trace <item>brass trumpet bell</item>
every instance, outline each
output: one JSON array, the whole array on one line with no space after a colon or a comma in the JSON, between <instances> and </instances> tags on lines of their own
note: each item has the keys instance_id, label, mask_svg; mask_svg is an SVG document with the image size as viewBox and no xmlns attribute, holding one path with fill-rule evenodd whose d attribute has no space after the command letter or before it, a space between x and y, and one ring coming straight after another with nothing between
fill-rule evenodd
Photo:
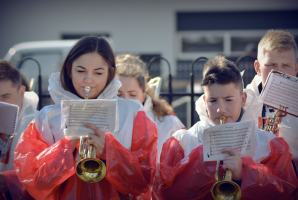
<instances>
[{"instance_id":1,"label":"brass trumpet bell","mask_svg":"<svg viewBox=\"0 0 298 200\"><path fill-rule=\"evenodd\" d=\"M101 180L105 177L107 171L104 162L97 158L96 157L96 153L95 146L91 145L88 144L88 138L85 138L81 137L80 140L79 153L80 157L80 161L77 163L76 168L76 173L81 180L92 183L97 182Z\"/></svg>"},{"instance_id":2,"label":"brass trumpet bell","mask_svg":"<svg viewBox=\"0 0 298 200\"><path fill-rule=\"evenodd\" d=\"M231 170L227 170L226 173L224 180L216 182L213 186L211 190L212 195L215 200L240 200L241 198L242 193L240 188L237 184L230 180L232 179L232 174Z\"/></svg>"}]
</instances>

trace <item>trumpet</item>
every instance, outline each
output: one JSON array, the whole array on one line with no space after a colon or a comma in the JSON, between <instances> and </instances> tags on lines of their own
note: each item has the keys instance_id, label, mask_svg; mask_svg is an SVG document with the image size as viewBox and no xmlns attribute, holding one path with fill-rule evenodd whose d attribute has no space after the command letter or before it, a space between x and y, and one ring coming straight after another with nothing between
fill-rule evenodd
<instances>
[{"instance_id":1,"label":"trumpet","mask_svg":"<svg viewBox=\"0 0 298 200\"><path fill-rule=\"evenodd\" d=\"M279 125L281 124L282 118L286 116L287 115L287 111L285 110L289 107L285 107L280 105L280 108L274 112L272 117L268 117L265 124L264 131L267 131L272 133L276 136L278 137L279 135Z\"/></svg>"},{"instance_id":2,"label":"trumpet","mask_svg":"<svg viewBox=\"0 0 298 200\"><path fill-rule=\"evenodd\" d=\"M88 137L80 136L80 140L79 151L80 160L76 165L76 173L79 178L84 181L92 183L97 182L101 180L105 177L107 170L106 172L106 167L104 162L96 157L96 147L93 145L89 145L88 142L89 138ZM85 87L86 94L85 99L88 99L88 96L90 89L89 85Z\"/></svg>"},{"instance_id":3,"label":"trumpet","mask_svg":"<svg viewBox=\"0 0 298 200\"><path fill-rule=\"evenodd\" d=\"M147 83L150 90L152 87L154 90L154 94L156 98L159 98L159 96L161 88L162 82L162 78L160 77L156 77L152 79Z\"/></svg>"},{"instance_id":4,"label":"trumpet","mask_svg":"<svg viewBox=\"0 0 298 200\"><path fill-rule=\"evenodd\" d=\"M219 161L218 164L216 171L215 177L216 181L213 186L211 190L212 197L216 200L240 200L242 194L239 185L232 181L232 172L230 169L226 170L226 172L222 174L222 180L219 181L218 179L218 175ZM224 124L225 122L226 117L224 116L220 116L220 124Z\"/></svg>"}]
</instances>

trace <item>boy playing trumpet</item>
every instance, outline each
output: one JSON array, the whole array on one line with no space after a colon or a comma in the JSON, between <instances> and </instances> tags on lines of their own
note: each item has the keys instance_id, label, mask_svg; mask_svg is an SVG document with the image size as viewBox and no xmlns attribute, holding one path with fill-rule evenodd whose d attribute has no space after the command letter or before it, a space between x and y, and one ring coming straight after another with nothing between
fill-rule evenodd
<instances>
[{"instance_id":1,"label":"boy playing trumpet","mask_svg":"<svg viewBox=\"0 0 298 200\"><path fill-rule=\"evenodd\" d=\"M164 143L160 159L160 183L155 185L154 187L164 199L212 199L211 189L215 181L216 161L204 162L203 149L203 133L206 128L220 124L220 116L226 117L225 123L229 123L252 120L256 120L262 109L262 101L250 90L243 91L243 84L240 72L237 68L235 64L227 60L223 56L218 56L206 63L204 68L202 85L204 90L204 95L200 97L196 103L196 110L200 117L201 121L197 122L191 129L178 131ZM242 199L277 199L289 197L297 186L297 181L293 167L291 163L292 155L288 144L281 138L277 138L271 133L260 130L256 127L255 138L250 138L255 140L255 156L242 157L232 148L222 148L221 153L228 152L230 155L224 158L220 173L228 169L232 170L232 181L236 183L241 187Z\"/></svg>"}]
</instances>

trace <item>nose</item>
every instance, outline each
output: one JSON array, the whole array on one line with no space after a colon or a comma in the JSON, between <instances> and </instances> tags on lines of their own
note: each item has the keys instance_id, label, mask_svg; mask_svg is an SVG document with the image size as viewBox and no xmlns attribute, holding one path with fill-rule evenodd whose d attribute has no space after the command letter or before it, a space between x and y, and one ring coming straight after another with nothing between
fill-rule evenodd
<instances>
[{"instance_id":1,"label":"nose","mask_svg":"<svg viewBox=\"0 0 298 200\"><path fill-rule=\"evenodd\" d=\"M91 74L87 73L86 74L86 75L84 79L84 82L87 84L93 83L93 78Z\"/></svg>"},{"instance_id":2,"label":"nose","mask_svg":"<svg viewBox=\"0 0 298 200\"><path fill-rule=\"evenodd\" d=\"M224 114L226 111L225 105L223 101L219 101L218 106L217 113L220 114Z\"/></svg>"},{"instance_id":3,"label":"nose","mask_svg":"<svg viewBox=\"0 0 298 200\"><path fill-rule=\"evenodd\" d=\"M126 99L127 99L127 95L124 93L123 92L121 98Z\"/></svg>"},{"instance_id":4,"label":"nose","mask_svg":"<svg viewBox=\"0 0 298 200\"><path fill-rule=\"evenodd\" d=\"M282 67L280 63L278 63L276 69L277 71L281 71L282 73Z\"/></svg>"}]
</instances>

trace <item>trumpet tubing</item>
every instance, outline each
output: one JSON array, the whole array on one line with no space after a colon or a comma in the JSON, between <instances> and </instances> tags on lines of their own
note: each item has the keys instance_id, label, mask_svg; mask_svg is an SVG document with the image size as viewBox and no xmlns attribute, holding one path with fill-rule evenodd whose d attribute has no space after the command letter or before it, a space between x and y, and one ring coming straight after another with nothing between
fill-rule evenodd
<instances>
[{"instance_id":1,"label":"trumpet tubing","mask_svg":"<svg viewBox=\"0 0 298 200\"><path fill-rule=\"evenodd\" d=\"M104 162L97 158L96 157L96 147L93 145L89 145L88 142L89 138L87 137L80 136L79 154L80 160L76 165L76 173L80 179L86 182L91 182L91 183L100 181L101 180L105 177L107 171L106 170L106 166ZM88 95L90 90L90 86L86 86L85 89L86 92L85 99L88 99Z\"/></svg>"},{"instance_id":2,"label":"trumpet tubing","mask_svg":"<svg viewBox=\"0 0 298 200\"><path fill-rule=\"evenodd\" d=\"M278 137L279 135L279 127L281 123L283 116L284 118L287 114L287 113L286 109L289 107L285 107L280 105L280 108L274 112L272 117L268 117L266 120L266 125L265 123L264 131L267 131L272 133L276 136Z\"/></svg>"},{"instance_id":3,"label":"trumpet tubing","mask_svg":"<svg viewBox=\"0 0 298 200\"><path fill-rule=\"evenodd\" d=\"M213 185L212 189L211 190L212 197L216 200L240 200L241 198L242 192L241 194L241 189L238 184L234 183L232 180L232 171L229 169L227 169L225 173L222 177L222 180L218 181L218 170L216 170L216 175L215 173L216 181ZM220 116L219 121L220 119L220 124L224 124L226 119L226 117L224 116Z\"/></svg>"}]
</instances>

